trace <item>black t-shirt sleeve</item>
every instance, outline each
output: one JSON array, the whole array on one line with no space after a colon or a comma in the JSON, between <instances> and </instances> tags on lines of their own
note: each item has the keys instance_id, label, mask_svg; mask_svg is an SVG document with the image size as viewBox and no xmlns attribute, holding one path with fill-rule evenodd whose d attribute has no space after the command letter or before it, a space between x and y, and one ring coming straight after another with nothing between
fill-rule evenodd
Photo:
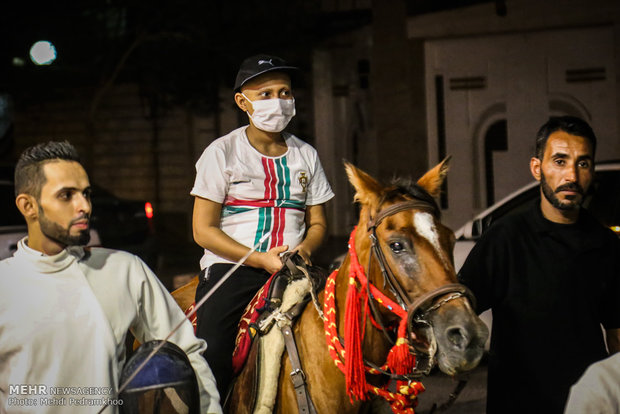
<instances>
[{"instance_id":1,"label":"black t-shirt sleeve","mask_svg":"<svg viewBox=\"0 0 620 414\"><path fill-rule=\"evenodd\" d=\"M498 261L501 260L502 229L494 225L479 239L467 258L458 275L459 281L468 287L475 295L477 302L476 312L480 313L492 307L493 303L501 284L499 278L503 277L499 270Z\"/></svg>"}]
</instances>

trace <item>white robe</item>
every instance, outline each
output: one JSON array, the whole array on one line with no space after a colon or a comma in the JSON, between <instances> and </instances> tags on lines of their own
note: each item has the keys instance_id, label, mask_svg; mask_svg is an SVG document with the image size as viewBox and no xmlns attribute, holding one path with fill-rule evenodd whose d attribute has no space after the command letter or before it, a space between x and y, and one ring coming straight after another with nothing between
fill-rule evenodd
<instances>
[{"instance_id":1,"label":"white robe","mask_svg":"<svg viewBox=\"0 0 620 414\"><path fill-rule=\"evenodd\" d=\"M582 376L571 388L565 410L565 414L616 414L620 413L620 353L615 353L607 358L591 364Z\"/></svg>"},{"instance_id":2,"label":"white robe","mask_svg":"<svg viewBox=\"0 0 620 414\"><path fill-rule=\"evenodd\" d=\"M157 278L139 258L126 252L97 248L85 250L80 247L71 247L54 256L46 256L28 247L24 238L13 257L0 261L0 413L95 413L100 410L102 401L116 399L119 377L125 358L125 339L128 328L142 342L164 338L185 316ZM221 413L215 381L210 369L200 354L206 349L206 342L195 337L191 324L187 321L170 339L187 353L199 381L201 413ZM109 414L118 412L112 405L103 412Z\"/></svg>"}]
</instances>

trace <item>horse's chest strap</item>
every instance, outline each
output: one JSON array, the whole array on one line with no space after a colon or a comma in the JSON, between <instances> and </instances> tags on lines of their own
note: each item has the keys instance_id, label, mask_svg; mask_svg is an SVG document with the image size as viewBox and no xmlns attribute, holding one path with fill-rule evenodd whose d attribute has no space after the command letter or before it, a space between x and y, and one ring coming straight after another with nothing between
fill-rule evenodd
<instances>
[{"instance_id":1,"label":"horse's chest strap","mask_svg":"<svg viewBox=\"0 0 620 414\"><path fill-rule=\"evenodd\" d=\"M293 384L300 414L317 414L316 410L308 392L305 373L303 372L293 333L290 325L286 324L281 327L282 333L291 364L292 370L290 374Z\"/></svg>"}]
</instances>

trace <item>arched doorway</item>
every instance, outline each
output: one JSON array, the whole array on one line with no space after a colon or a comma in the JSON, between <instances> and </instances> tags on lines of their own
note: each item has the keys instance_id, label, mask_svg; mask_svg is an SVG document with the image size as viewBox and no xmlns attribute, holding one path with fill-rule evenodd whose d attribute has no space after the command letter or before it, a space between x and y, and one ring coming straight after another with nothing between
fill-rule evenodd
<instances>
[{"instance_id":1,"label":"arched doorway","mask_svg":"<svg viewBox=\"0 0 620 414\"><path fill-rule=\"evenodd\" d=\"M484 153L486 200L486 206L489 207L495 202L495 189L494 170L493 153L499 151L508 151L507 123L505 119L501 119L496 121L489 126L484 136Z\"/></svg>"}]
</instances>

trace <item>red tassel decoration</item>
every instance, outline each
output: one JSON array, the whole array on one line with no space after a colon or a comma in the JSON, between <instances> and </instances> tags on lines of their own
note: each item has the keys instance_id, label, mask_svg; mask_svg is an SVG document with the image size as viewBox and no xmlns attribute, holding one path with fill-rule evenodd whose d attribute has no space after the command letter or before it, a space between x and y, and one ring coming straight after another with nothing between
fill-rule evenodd
<instances>
[{"instance_id":1,"label":"red tassel decoration","mask_svg":"<svg viewBox=\"0 0 620 414\"><path fill-rule=\"evenodd\" d=\"M347 392L352 403L354 397L362 401L366 399L366 382L361 345L360 314L360 296L354 279L350 278L346 301L345 314L345 377Z\"/></svg>"},{"instance_id":2,"label":"red tassel decoration","mask_svg":"<svg viewBox=\"0 0 620 414\"><path fill-rule=\"evenodd\" d=\"M404 375L412 372L415 366L415 357L410 353L407 339L405 339L406 333L406 320L402 319L399 325L397 342L390 351L387 358L387 363L393 373L399 375Z\"/></svg>"},{"instance_id":3,"label":"red tassel decoration","mask_svg":"<svg viewBox=\"0 0 620 414\"><path fill-rule=\"evenodd\" d=\"M370 293L378 303L400 318L397 343L389 352L386 363L382 366L382 370L388 370L395 374L404 375L412 372L415 366L415 357L410 353L407 338L407 311L389 298L369 282L358 260L354 247L356 230L354 227L349 240L350 266L344 318L344 350L337 338L336 315L334 302L336 271L327 280L324 312L326 316L325 325L325 334L330 354L336 365L345 375L346 389L351 402L355 400L367 400L367 395L376 395L389 402L395 414L414 414L414 408L417 404L417 395L425 390L421 382L413 381L397 381L397 393L390 391L386 385L380 388L367 383L365 373L380 374L379 370L364 366L362 351L363 338L367 315L373 322L372 315L366 314ZM344 365L341 359L341 352L344 352ZM370 290L366 289L366 284Z\"/></svg>"}]
</instances>

